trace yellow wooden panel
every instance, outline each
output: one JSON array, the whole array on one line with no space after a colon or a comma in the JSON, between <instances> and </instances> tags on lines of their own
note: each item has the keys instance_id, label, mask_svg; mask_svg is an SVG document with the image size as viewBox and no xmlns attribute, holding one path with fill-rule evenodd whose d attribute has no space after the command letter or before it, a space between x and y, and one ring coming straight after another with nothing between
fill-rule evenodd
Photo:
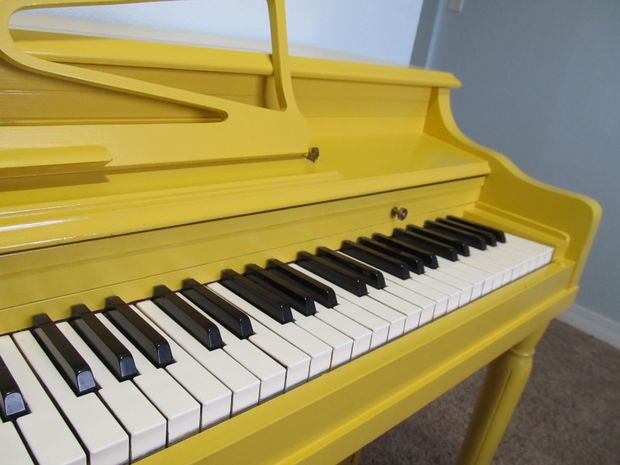
<instances>
[{"instance_id":1,"label":"yellow wooden panel","mask_svg":"<svg viewBox=\"0 0 620 465\"><path fill-rule=\"evenodd\" d=\"M137 123L141 122L219 120L218 115L207 111L135 96L126 95L28 73L0 61L0 103L4 110L1 115L0 124L109 124L117 122ZM394 116L425 116L430 95L430 88L373 83L334 81L315 79L295 78L294 89L302 112L308 116L324 115L329 116L366 116L371 115ZM274 107L278 105L268 98L274 94L273 80L265 76L236 73L138 67L125 65L111 65L81 64L82 68L109 73L164 85L172 85L186 90L262 107Z\"/></svg>"},{"instance_id":2,"label":"yellow wooden panel","mask_svg":"<svg viewBox=\"0 0 620 465\"><path fill-rule=\"evenodd\" d=\"M262 53L222 50L203 47L127 40L96 38L64 34L30 31L15 30L11 33L21 48L34 55L54 61L89 64L104 64L137 66L149 68L180 69L204 71L215 71L264 75L271 75L273 71L271 56ZM451 73L427 69L376 65L291 56L290 60L292 77L296 78L325 79L352 82L366 82L392 84L410 86L428 86L457 87L461 84Z\"/></svg>"},{"instance_id":3,"label":"yellow wooden panel","mask_svg":"<svg viewBox=\"0 0 620 465\"><path fill-rule=\"evenodd\" d=\"M8 26L11 15L20 9L49 6L66 6L76 4L70 0L7 0L0 3L0 48L0 58L14 66L32 73L127 95L138 96L215 113L218 117L218 124L211 123L108 125L101 127L94 125L81 125L79 129L69 126L0 127L0 148L25 148L33 140L42 145L61 146L71 139L74 145L104 145L113 157L109 167L149 166L178 163L179 157L173 155L177 140L186 140L187 151L183 160L187 163L272 157L304 157L308 151L308 135L305 122L295 102L290 73L283 0L268 0L272 48L272 73L279 110L266 109L213 95L209 95L181 88L59 62L50 61L28 53L16 44ZM85 3L102 5L119 2L114 0L92 0Z\"/></svg>"},{"instance_id":4,"label":"yellow wooden panel","mask_svg":"<svg viewBox=\"0 0 620 465\"><path fill-rule=\"evenodd\" d=\"M352 82L318 79L297 78L293 80L295 92L298 98L313 99L338 99L343 97L343 96L360 100L403 100L424 102L428 102L431 95L431 87L396 85L391 85L380 83Z\"/></svg>"},{"instance_id":5,"label":"yellow wooden panel","mask_svg":"<svg viewBox=\"0 0 620 465\"><path fill-rule=\"evenodd\" d=\"M134 122L167 121L196 121L219 120L216 114L190 107L107 91L90 87L35 75L16 68L1 60L0 62L0 125L51 124L61 124L116 123L124 121Z\"/></svg>"},{"instance_id":6,"label":"yellow wooden panel","mask_svg":"<svg viewBox=\"0 0 620 465\"><path fill-rule=\"evenodd\" d=\"M10 150L0 150L0 178L29 176L35 173L73 173L92 170L111 162L110 154L101 146L74 146L64 147L61 152L48 147ZM16 184L21 184L18 180Z\"/></svg>"},{"instance_id":7,"label":"yellow wooden panel","mask_svg":"<svg viewBox=\"0 0 620 465\"><path fill-rule=\"evenodd\" d=\"M109 238L0 256L0 293L3 297L0 313L0 332L28 326L32 314L45 310L55 319L67 317L70 306L82 301L99 308L107 295L118 294L129 300L147 297L154 285L165 284L177 289L184 278L193 277L203 282L216 279L223 268L242 268L246 263L263 262L271 256L290 261L300 249L312 249L319 245L337 247L342 240L373 232L389 232L398 222L389 216L393 206L398 205L409 209L413 213L409 221L420 221L446 212L459 213L475 204L482 184L480 178L436 185L283 210ZM158 205L158 212L169 212L164 202ZM30 286L33 276L37 276L37 286ZM120 219L125 218L121 209L116 211Z\"/></svg>"}]
</instances>

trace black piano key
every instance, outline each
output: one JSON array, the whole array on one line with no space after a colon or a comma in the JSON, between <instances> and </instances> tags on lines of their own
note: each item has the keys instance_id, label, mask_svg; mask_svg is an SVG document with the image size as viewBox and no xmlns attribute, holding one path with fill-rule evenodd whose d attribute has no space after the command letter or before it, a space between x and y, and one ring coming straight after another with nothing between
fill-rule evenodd
<instances>
[{"instance_id":1,"label":"black piano key","mask_svg":"<svg viewBox=\"0 0 620 465\"><path fill-rule=\"evenodd\" d=\"M307 314L309 316L316 314L316 308L314 305L314 301L311 297L307 306L294 298L293 296L284 293L267 281L260 279L258 276L250 274L251 275L246 275L247 279L254 283L268 292L281 301L286 303L291 309L297 309L300 313ZM295 313L293 312L293 319L295 319Z\"/></svg>"},{"instance_id":2,"label":"black piano key","mask_svg":"<svg viewBox=\"0 0 620 465\"><path fill-rule=\"evenodd\" d=\"M359 297L367 295L367 290L365 281L362 276L347 269L338 266L323 258L313 255L306 251L300 251L297 256L297 264L302 267L331 282Z\"/></svg>"},{"instance_id":3,"label":"black piano key","mask_svg":"<svg viewBox=\"0 0 620 465\"><path fill-rule=\"evenodd\" d=\"M486 241L482 236L473 234L467 233L460 229L448 225L430 221L426 221L424 225L425 228L437 231L449 236L462 240L470 246L482 250L486 250Z\"/></svg>"},{"instance_id":4,"label":"black piano key","mask_svg":"<svg viewBox=\"0 0 620 465\"><path fill-rule=\"evenodd\" d=\"M328 308L338 305L337 297L333 289L326 285L314 279L284 263L276 259L269 259L267 263L267 270L299 286L309 292L317 302Z\"/></svg>"},{"instance_id":5,"label":"black piano key","mask_svg":"<svg viewBox=\"0 0 620 465\"><path fill-rule=\"evenodd\" d=\"M434 230L424 228L413 225L407 225L407 230L424 236L455 248L460 255L466 256L470 256L469 246L462 240Z\"/></svg>"},{"instance_id":6,"label":"black piano key","mask_svg":"<svg viewBox=\"0 0 620 465\"><path fill-rule=\"evenodd\" d=\"M283 324L294 321L290 305L284 301L278 296L231 269L227 269L222 272L221 284L240 296L265 313L277 321Z\"/></svg>"},{"instance_id":7,"label":"black piano key","mask_svg":"<svg viewBox=\"0 0 620 465\"><path fill-rule=\"evenodd\" d=\"M255 264L250 264L246 266L245 273L248 279L254 280L257 284L262 285L277 294L281 294L286 299L290 306L296 309L304 315L309 316L316 314L315 300L309 292L272 272L264 269Z\"/></svg>"},{"instance_id":8,"label":"black piano key","mask_svg":"<svg viewBox=\"0 0 620 465\"><path fill-rule=\"evenodd\" d=\"M473 227L479 230L486 231L493 234L498 242L505 243L506 241L505 233L502 231L492 227L482 224L451 215L448 215L447 218L451 220L455 221L468 226Z\"/></svg>"},{"instance_id":9,"label":"black piano key","mask_svg":"<svg viewBox=\"0 0 620 465\"><path fill-rule=\"evenodd\" d=\"M161 368L174 363L171 349L169 344L165 337L149 324L118 296L114 296L106 299L106 314L112 322L144 355L155 367Z\"/></svg>"},{"instance_id":10,"label":"black piano key","mask_svg":"<svg viewBox=\"0 0 620 465\"><path fill-rule=\"evenodd\" d=\"M448 225L459 229L464 231L468 233L479 235L483 237L487 243L487 245L496 246L497 242L494 234L472 227L463 224L449 219L437 218L436 220L438 223Z\"/></svg>"},{"instance_id":11,"label":"black piano key","mask_svg":"<svg viewBox=\"0 0 620 465\"><path fill-rule=\"evenodd\" d=\"M333 262L337 265L351 270L353 272L362 276L367 284L378 289L382 289L385 288L385 280L381 271L377 270L332 250L326 247L318 247L316 253L319 256Z\"/></svg>"},{"instance_id":12,"label":"black piano key","mask_svg":"<svg viewBox=\"0 0 620 465\"><path fill-rule=\"evenodd\" d=\"M407 264L403 261L397 259L351 241L343 241L341 248L343 252L355 258L378 268L385 272L404 280L411 278Z\"/></svg>"},{"instance_id":13,"label":"black piano key","mask_svg":"<svg viewBox=\"0 0 620 465\"><path fill-rule=\"evenodd\" d=\"M84 305L77 305L72 307L72 314L73 318L69 321L71 325L87 344L104 363L116 377L120 381L131 379L138 374L133 357L130 352L90 310Z\"/></svg>"},{"instance_id":14,"label":"black piano key","mask_svg":"<svg viewBox=\"0 0 620 465\"><path fill-rule=\"evenodd\" d=\"M68 384L78 396L95 391L97 387L92 371L87 363L61 332L47 314L38 314L33 317L33 327L32 332L35 337L50 359Z\"/></svg>"},{"instance_id":15,"label":"black piano key","mask_svg":"<svg viewBox=\"0 0 620 465\"><path fill-rule=\"evenodd\" d=\"M433 252L437 255L451 261L458 261L458 253L456 249L451 246L426 236L403 229L398 228L393 231L393 237L400 239L406 242L421 246Z\"/></svg>"},{"instance_id":16,"label":"black piano key","mask_svg":"<svg viewBox=\"0 0 620 465\"><path fill-rule=\"evenodd\" d=\"M388 246L376 240L365 237L361 237L356 240L357 242L362 245L402 261L406 263L410 271L416 274L424 274L424 265L422 260L418 257L403 251L388 247Z\"/></svg>"},{"instance_id":17,"label":"black piano key","mask_svg":"<svg viewBox=\"0 0 620 465\"><path fill-rule=\"evenodd\" d=\"M161 285L154 288L154 296L151 300L185 330L201 343L205 347L210 350L215 350L224 346L223 341L218 326L206 317L204 313L197 310L172 291L166 286Z\"/></svg>"},{"instance_id":18,"label":"black piano key","mask_svg":"<svg viewBox=\"0 0 620 465\"><path fill-rule=\"evenodd\" d=\"M0 417L5 421L15 420L17 418L25 414L29 413L25 400L17 384L1 356L0 357Z\"/></svg>"},{"instance_id":19,"label":"black piano key","mask_svg":"<svg viewBox=\"0 0 620 465\"><path fill-rule=\"evenodd\" d=\"M424 266L434 269L438 267L436 255L431 251L425 248L410 244L399 239L387 236L379 233L374 233L372 238L382 243L391 248L397 249L422 259Z\"/></svg>"},{"instance_id":20,"label":"black piano key","mask_svg":"<svg viewBox=\"0 0 620 465\"><path fill-rule=\"evenodd\" d=\"M249 316L235 306L224 299L203 285L192 279L188 279L183 282L183 288L181 293L192 302L234 334L241 339L246 339L254 334Z\"/></svg>"}]
</instances>

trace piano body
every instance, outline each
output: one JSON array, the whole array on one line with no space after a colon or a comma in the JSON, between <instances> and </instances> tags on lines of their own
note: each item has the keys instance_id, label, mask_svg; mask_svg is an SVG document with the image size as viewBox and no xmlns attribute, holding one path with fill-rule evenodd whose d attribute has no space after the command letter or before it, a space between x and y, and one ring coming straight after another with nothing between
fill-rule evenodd
<instances>
[{"instance_id":1,"label":"piano body","mask_svg":"<svg viewBox=\"0 0 620 465\"><path fill-rule=\"evenodd\" d=\"M458 462L462 464L489 464L529 376L535 347L549 321L571 305L602 212L594 200L541 183L523 174L509 159L468 139L457 127L450 110L450 91L460 83L449 73L288 56L283 0L268 0L273 54L267 54L8 29L8 18L19 9L44 6L121 3L117 1L5 0L0 5L0 330L0 356L20 389L29 412L15 419L8 418L8 396L3 399L1 463L28 463L16 444L23 439L38 463L123 463L113 454L90 449L74 419L91 411L71 412L73 391L65 385L68 354L51 353L63 344L52 321L74 319L63 327L64 336L85 311L132 309L146 320L147 308L138 303L152 298L155 286L162 299L187 307L174 292L217 281L263 287L261 296L278 295L275 281L260 281L265 269L299 291L303 281L274 269L297 260L297 274L312 278L316 291L335 288L339 306L324 306L303 326L306 316L294 309L298 334L319 329L313 338L331 340L319 330L326 327L344 338L343 320L378 339L355 354L351 329L348 353L338 366L307 372L298 386L245 404L233 389L223 416L172 439L172 423L162 423L170 436L150 453L137 454L137 442L130 447L141 464L223 465L355 463L358 450L485 365L491 364ZM73 462L43 454L62 447L49 428L49 444L27 436L46 428L43 415L56 407L84 450ZM468 243L472 254L446 259L434 270L429 257L423 257L429 277L414 272L409 246L449 253ZM173 365L148 370L160 374L187 358L191 345L155 317L150 325L171 341ZM251 320L255 330L278 337L276 321L254 307ZM99 390L83 396L102 405L110 401L98 367L91 366ZM468 303L457 288L457 303L441 311L437 302L460 284L469 285ZM238 288L218 285L210 288L245 310L243 299L229 290ZM36 377L16 374L15 359L25 361ZM432 306L397 306L416 296ZM45 384L35 400L25 381ZM362 298L382 307L375 312L363 310ZM492 236L503 232L509 240L491 247ZM527 251L547 254L542 262L525 255ZM475 248L480 236L489 243L486 252ZM389 329L389 341L378 337L381 324ZM139 373L146 362L132 351ZM484 229L453 220L449 216L484 225ZM246 342L255 352L260 343L250 337ZM385 287L371 280L385 278Z\"/></svg>"}]
</instances>

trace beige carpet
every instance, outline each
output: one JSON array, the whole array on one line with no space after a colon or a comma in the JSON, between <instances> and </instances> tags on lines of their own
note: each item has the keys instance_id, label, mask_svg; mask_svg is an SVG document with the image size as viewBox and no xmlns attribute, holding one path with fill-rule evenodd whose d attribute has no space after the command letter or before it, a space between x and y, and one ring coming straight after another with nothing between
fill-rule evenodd
<instances>
[{"instance_id":1,"label":"beige carpet","mask_svg":"<svg viewBox=\"0 0 620 465\"><path fill-rule=\"evenodd\" d=\"M620 465L620 351L585 334L563 323L554 321L538 347L533 373L492 465ZM480 371L363 449L361 465L454 465L484 373Z\"/></svg>"}]
</instances>

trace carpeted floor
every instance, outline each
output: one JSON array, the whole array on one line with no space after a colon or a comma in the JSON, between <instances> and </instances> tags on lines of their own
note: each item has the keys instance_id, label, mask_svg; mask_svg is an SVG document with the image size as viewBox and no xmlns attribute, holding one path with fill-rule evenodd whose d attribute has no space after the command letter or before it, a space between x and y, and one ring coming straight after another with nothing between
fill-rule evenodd
<instances>
[{"instance_id":1,"label":"carpeted floor","mask_svg":"<svg viewBox=\"0 0 620 465\"><path fill-rule=\"evenodd\" d=\"M492 465L620 465L620 351L556 320L550 326L545 336L538 346L533 373ZM477 373L363 449L361 465L454 465L466 429L468 420L484 375L482 371Z\"/></svg>"}]
</instances>

